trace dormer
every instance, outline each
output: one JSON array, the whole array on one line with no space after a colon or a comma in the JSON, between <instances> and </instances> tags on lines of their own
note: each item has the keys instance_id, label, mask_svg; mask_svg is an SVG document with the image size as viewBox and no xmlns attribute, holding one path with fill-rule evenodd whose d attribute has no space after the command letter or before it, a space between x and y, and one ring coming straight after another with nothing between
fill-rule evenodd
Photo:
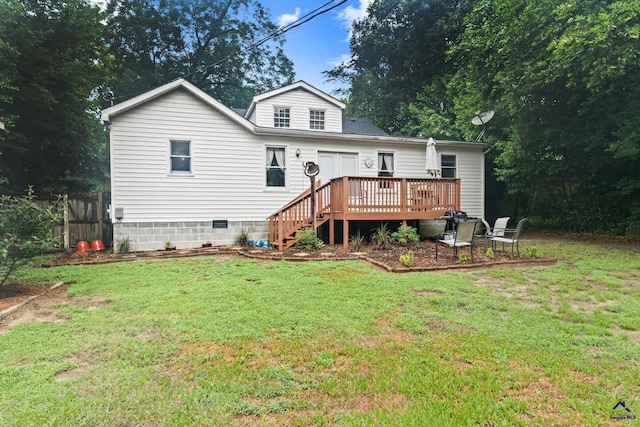
<instances>
[{"instance_id":1,"label":"dormer","mask_svg":"<svg viewBox=\"0 0 640 427\"><path fill-rule=\"evenodd\" d=\"M300 81L292 84L254 97L245 115L246 118L258 126L263 127L304 130L323 132L333 132L342 133L342 112L345 107L343 103L308 84L303 81Z\"/></svg>"}]
</instances>

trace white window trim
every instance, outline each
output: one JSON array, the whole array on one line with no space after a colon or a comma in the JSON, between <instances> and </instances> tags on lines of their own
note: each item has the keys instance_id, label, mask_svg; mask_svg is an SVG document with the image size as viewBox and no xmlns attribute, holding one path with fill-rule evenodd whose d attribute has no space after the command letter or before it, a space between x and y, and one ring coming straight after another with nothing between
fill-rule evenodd
<instances>
[{"instance_id":1,"label":"white window trim","mask_svg":"<svg viewBox=\"0 0 640 427\"><path fill-rule=\"evenodd\" d=\"M397 173L397 152L394 150L378 150L376 154L376 176L380 176L381 169L381 165L379 162L379 158L380 154L391 154L393 157L393 168L390 172L392 173L391 177L395 177Z\"/></svg>"},{"instance_id":2,"label":"white window trim","mask_svg":"<svg viewBox=\"0 0 640 427\"><path fill-rule=\"evenodd\" d=\"M285 185L281 187L279 186L267 186L267 167L263 164L264 169L263 176L263 181L264 191L273 192L284 192L288 191L289 183L289 151L288 146L284 145L270 144L265 144L263 148L263 159L266 159L267 148L284 148L284 159L285 163L284 168L284 173Z\"/></svg>"},{"instance_id":3,"label":"white window trim","mask_svg":"<svg viewBox=\"0 0 640 427\"><path fill-rule=\"evenodd\" d=\"M174 138L170 138L167 142L167 175L175 177L177 176L182 177L190 177L194 176L194 170L193 139L181 137ZM172 152L171 150L172 142L185 142L189 143L190 171L172 171Z\"/></svg>"},{"instance_id":4,"label":"white window trim","mask_svg":"<svg viewBox=\"0 0 640 427\"><path fill-rule=\"evenodd\" d=\"M308 114L309 120L309 130L316 131L325 131L326 129L326 125L327 121L326 119L327 115L327 111L326 109L318 108L309 108ZM311 117L311 113L313 112L318 112L323 113L323 119L321 120L312 120ZM312 128L311 123L312 121L321 122L322 124L322 129L318 129Z\"/></svg>"},{"instance_id":5,"label":"white window trim","mask_svg":"<svg viewBox=\"0 0 640 427\"><path fill-rule=\"evenodd\" d=\"M439 153L441 165L441 177L444 178L444 176L443 175L444 167L442 161L442 156L453 156L455 159L454 173L454 177L452 178L445 178L446 179L454 179L458 177L459 166L458 168L459 160L458 155L453 153ZM450 167L446 168L449 169L453 169Z\"/></svg>"},{"instance_id":6,"label":"white window trim","mask_svg":"<svg viewBox=\"0 0 640 427\"><path fill-rule=\"evenodd\" d=\"M292 108L289 106L281 106L275 105L273 106L272 117L272 126L275 128L282 128L287 129L291 128L292 114ZM280 110L281 109L285 109L289 111L288 124L290 125L286 126L277 126L275 125L276 115L276 110ZM285 120L282 118L280 118L280 120Z\"/></svg>"}]
</instances>

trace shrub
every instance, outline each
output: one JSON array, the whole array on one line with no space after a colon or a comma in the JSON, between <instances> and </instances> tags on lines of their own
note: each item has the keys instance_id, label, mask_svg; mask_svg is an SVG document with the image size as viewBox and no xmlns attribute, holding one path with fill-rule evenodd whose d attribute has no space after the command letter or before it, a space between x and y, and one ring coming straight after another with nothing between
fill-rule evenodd
<instances>
[{"instance_id":1,"label":"shrub","mask_svg":"<svg viewBox=\"0 0 640 427\"><path fill-rule=\"evenodd\" d=\"M538 249L535 247L525 247L525 252L527 256L534 258L538 258L540 255Z\"/></svg>"},{"instance_id":2,"label":"shrub","mask_svg":"<svg viewBox=\"0 0 640 427\"><path fill-rule=\"evenodd\" d=\"M495 254L491 247L487 248L486 253L487 258L492 259L495 257Z\"/></svg>"},{"instance_id":3,"label":"shrub","mask_svg":"<svg viewBox=\"0 0 640 427\"><path fill-rule=\"evenodd\" d=\"M313 229L306 227L296 232L295 236L296 240L295 246L299 247L303 247L309 249L313 248L317 249L324 246L324 242L320 239L316 237Z\"/></svg>"},{"instance_id":4,"label":"shrub","mask_svg":"<svg viewBox=\"0 0 640 427\"><path fill-rule=\"evenodd\" d=\"M0 201L0 288L14 272L33 258L48 249L57 246L59 241L54 235L54 227L62 218L55 205L39 206L36 202L33 190L30 186L25 197L1 196Z\"/></svg>"},{"instance_id":5,"label":"shrub","mask_svg":"<svg viewBox=\"0 0 640 427\"><path fill-rule=\"evenodd\" d=\"M371 241L375 248L381 250L389 249L391 246L391 233L387 227L387 224L382 224L381 226L375 229L371 237Z\"/></svg>"},{"instance_id":6,"label":"shrub","mask_svg":"<svg viewBox=\"0 0 640 427\"><path fill-rule=\"evenodd\" d=\"M242 231L237 237L235 240L235 244L242 246L247 246L249 242L248 234L246 231Z\"/></svg>"},{"instance_id":7,"label":"shrub","mask_svg":"<svg viewBox=\"0 0 640 427\"><path fill-rule=\"evenodd\" d=\"M465 262L470 260L470 256L466 254L462 253L458 255L458 260L462 262Z\"/></svg>"},{"instance_id":8,"label":"shrub","mask_svg":"<svg viewBox=\"0 0 640 427\"><path fill-rule=\"evenodd\" d=\"M415 258L414 253L411 249L407 253L400 255L399 259L402 265L406 266L404 267L409 267L413 262Z\"/></svg>"},{"instance_id":9,"label":"shrub","mask_svg":"<svg viewBox=\"0 0 640 427\"><path fill-rule=\"evenodd\" d=\"M391 238L392 242L397 244L418 243L420 239L418 234L416 228L409 226L405 224L402 224L397 231L391 234Z\"/></svg>"},{"instance_id":10,"label":"shrub","mask_svg":"<svg viewBox=\"0 0 640 427\"><path fill-rule=\"evenodd\" d=\"M116 252L119 253L128 253L132 251L133 249L133 241L128 237L124 237L126 238L119 239L116 243Z\"/></svg>"},{"instance_id":11,"label":"shrub","mask_svg":"<svg viewBox=\"0 0 640 427\"><path fill-rule=\"evenodd\" d=\"M357 231L355 235L351 235L349 240L350 250L353 252L359 252L364 244L365 240L364 236L360 235L360 231Z\"/></svg>"}]
</instances>

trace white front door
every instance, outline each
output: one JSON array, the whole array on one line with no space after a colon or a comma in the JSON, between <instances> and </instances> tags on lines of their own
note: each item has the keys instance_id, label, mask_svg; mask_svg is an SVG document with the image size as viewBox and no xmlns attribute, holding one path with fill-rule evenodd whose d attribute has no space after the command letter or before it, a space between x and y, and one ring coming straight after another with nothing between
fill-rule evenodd
<instances>
[{"instance_id":1,"label":"white front door","mask_svg":"<svg viewBox=\"0 0 640 427\"><path fill-rule=\"evenodd\" d=\"M323 184L333 178L343 176L357 176L357 161L358 155L354 153L318 152L318 163L320 170L318 177Z\"/></svg>"}]
</instances>

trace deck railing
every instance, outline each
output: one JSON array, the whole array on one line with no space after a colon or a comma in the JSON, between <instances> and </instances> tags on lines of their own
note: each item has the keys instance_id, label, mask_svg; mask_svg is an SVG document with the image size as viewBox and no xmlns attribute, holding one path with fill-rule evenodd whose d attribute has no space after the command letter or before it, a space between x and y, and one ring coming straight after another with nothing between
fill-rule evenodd
<instances>
[{"instance_id":1,"label":"deck railing","mask_svg":"<svg viewBox=\"0 0 640 427\"><path fill-rule=\"evenodd\" d=\"M294 243L295 233L305 227L311 226L312 222L312 216L311 193L309 188L300 195L267 218L269 221L269 241L278 249L284 249ZM316 187L316 217L321 219L315 223L317 227L329 218L327 214L330 210L330 200L331 182Z\"/></svg>"},{"instance_id":2,"label":"deck railing","mask_svg":"<svg viewBox=\"0 0 640 427\"><path fill-rule=\"evenodd\" d=\"M410 220L431 218L442 215L448 210L460 210L460 179L389 178L385 177L346 177L336 178L316 188L316 225L319 226L327 220L343 220L348 228L348 220ZM310 190L306 191L269 217L270 225L269 239L276 248L284 249L295 242L295 233L302 228L312 225L312 216ZM333 240L333 231L331 231L331 240Z\"/></svg>"}]
</instances>

